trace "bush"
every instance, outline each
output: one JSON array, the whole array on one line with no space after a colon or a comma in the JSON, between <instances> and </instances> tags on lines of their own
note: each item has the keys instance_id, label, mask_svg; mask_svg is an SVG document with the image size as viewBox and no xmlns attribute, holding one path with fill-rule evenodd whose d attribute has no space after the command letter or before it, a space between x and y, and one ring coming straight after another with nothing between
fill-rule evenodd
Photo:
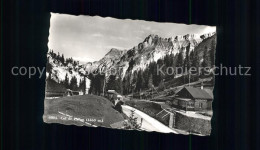
<instances>
[{"instance_id":1,"label":"bush","mask_svg":"<svg viewBox=\"0 0 260 150\"><path fill-rule=\"evenodd\" d=\"M115 105L115 109L119 112L122 113L122 106L121 106L123 103L124 102L120 101Z\"/></svg>"},{"instance_id":2,"label":"bush","mask_svg":"<svg viewBox=\"0 0 260 150\"><path fill-rule=\"evenodd\" d=\"M137 130L141 128L142 123L140 124L137 123L137 117L134 116L134 111L136 110L131 110L131 114L128 120L128 122L124 122L124 129L133 129Z\"/></svg>"}]
</instances>

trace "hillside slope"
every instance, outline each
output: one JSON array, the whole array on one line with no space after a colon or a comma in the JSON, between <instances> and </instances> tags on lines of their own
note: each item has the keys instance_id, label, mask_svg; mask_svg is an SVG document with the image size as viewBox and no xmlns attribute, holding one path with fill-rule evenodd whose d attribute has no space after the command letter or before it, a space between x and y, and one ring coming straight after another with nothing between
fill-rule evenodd
<instances>
[{"instance_id":1,"label":"hillside slope","mask_svg":"<svg viewBox=\"0 0 260 150\"><path fill-rule=\"evenodd\" d=\"M91 95L80 95L82 96L78 96L64 97L50 100L46 99L45 102L45 106L44 104L45 109L43 118L45 122L50 123L75 124L78 125L86 125L85 121L86 122L93 125L98 126L110 127L110 124L124 120L123 116L112 107L113 106L111 102L107 99L99 96ZM70 118L79 118L84 119L84 122L76 121L74 120L76 119L68 120L69 119L63 120L62 117L67 117L69 116L73 116ZM54 118L56 117L58 119L50 119L49 115L53 117L50 118ZM98 122L97 120L101 120L104 122ZM93 121L93 119L96 119L96 121Z\"/></svg>"}]
</instances>

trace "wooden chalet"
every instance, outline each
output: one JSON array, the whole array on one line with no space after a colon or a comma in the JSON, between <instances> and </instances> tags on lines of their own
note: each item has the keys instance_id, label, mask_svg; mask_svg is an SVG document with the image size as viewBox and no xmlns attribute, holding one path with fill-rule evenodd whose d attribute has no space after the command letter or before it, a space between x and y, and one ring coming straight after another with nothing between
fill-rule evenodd
<instances>
[{"instance_id":1,"label":"wooden chalet","mask_svg":"<svg viewBox=\"0 0 260 150\"><path fill-rule=\"evenodd\" d=\"M211 93L207 90L202 89L198 88L190 87L184 87L178 92L176 94L173 99L172 103L173 107L187 111L203 111L212 110L212 105L213 97Z\"/></svg>"}]
</instances>

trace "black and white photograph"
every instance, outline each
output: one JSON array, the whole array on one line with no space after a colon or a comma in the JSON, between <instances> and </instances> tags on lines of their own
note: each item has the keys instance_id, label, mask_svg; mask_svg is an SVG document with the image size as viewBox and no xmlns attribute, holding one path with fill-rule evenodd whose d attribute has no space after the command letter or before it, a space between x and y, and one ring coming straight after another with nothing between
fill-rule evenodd
<instances>
[{"instance_id":1,"label":"black and white photograph","mask_svg":"<svg viewBox=\"0 0 260 150\"><path fill-rule=\"evenodd\" d=\"M211 135L211 121L213 114L212 106L214 99L213 92L215 79L214 75L215 57L217 42L216 26L198 25L189 25L169 22L163 23L142 20L122 19L106 17L81 15L77 16L65 14L51 13L49 33L46 72L46 81L43 119L45 123L56 123L68 125L111 128L125 130L134 130L152 132L169 133L189 135L207 136Z\"/></svg>"},{"instance_id":2,"label":"black and white photograph","mask_svg":"<svg viewBox=\"0 0 260 150\"><path fill-rule=\"evenodd\" d=\"M35 1L7 0L1 0L0 71L0 142L0 150L260 150L260 111L260 66L260 42L259 38L260 16L260 1L212 0L106 0L39 0Z\"/></svg>"}]
</instances>

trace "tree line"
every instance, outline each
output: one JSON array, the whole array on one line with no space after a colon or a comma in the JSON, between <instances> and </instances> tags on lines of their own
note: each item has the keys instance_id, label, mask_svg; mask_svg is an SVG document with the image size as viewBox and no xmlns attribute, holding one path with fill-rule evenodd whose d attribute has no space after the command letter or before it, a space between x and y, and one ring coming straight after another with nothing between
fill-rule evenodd
<instances>
[{"instance_id":1,"label":"tree line","mask_svg":"<svg viewBox=\"0 0 260 150\"><path fill-rule=\"evenodd\" d=\"M79 61L75 61L72 57L68 58L65 58L63 54L60 55L59 51L56 55L55 51L54 53L53 50L49 50L49 52L48 52L53 59L54 59L55 63L60 63L64 66L67 66L68 64L72 64L74 67L78 65L79 65ZM47 58L48 60L46 61L49 61L49 58Z\"/></svg>"}]
</instances>

